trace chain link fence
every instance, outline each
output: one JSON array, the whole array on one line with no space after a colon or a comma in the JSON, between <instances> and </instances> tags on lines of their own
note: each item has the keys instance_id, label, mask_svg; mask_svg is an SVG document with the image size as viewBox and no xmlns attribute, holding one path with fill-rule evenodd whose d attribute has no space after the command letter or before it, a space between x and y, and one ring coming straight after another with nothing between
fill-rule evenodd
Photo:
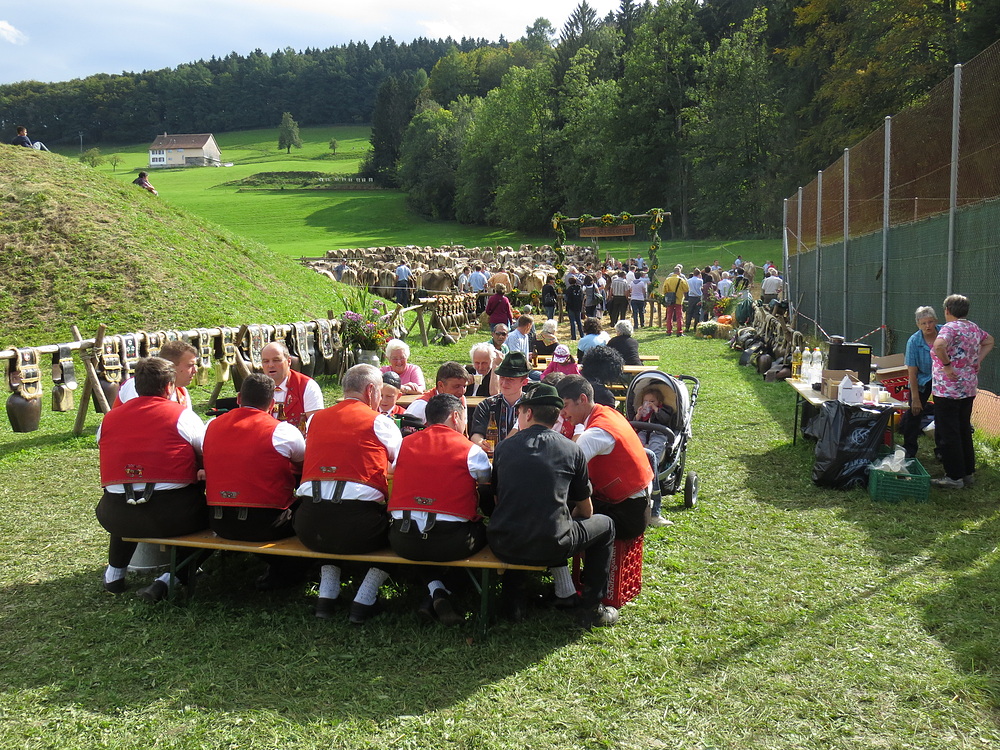
<instances>
[{"instance_id":1,"label":"chain link fence","mask_svg":"<svg viewBox=\"0 0 1000 750\"><path fill-rule=\"evenodd\" d=\"M810 336L843 335L848 341L866 340L884 355L903 352L907 338L916 330L913 312L921 305L933 305L943 323L942 299L957 292L970 298L970 319L995 336L1000 336L1000 311L994 291L1000 281L1000 41L963 66L929 93L924 101L892 117L785 202L785 273L797 329ZM980 387L1000 392L1000 355L986 358L980 376Z\"/></svg>"}]
</instances>

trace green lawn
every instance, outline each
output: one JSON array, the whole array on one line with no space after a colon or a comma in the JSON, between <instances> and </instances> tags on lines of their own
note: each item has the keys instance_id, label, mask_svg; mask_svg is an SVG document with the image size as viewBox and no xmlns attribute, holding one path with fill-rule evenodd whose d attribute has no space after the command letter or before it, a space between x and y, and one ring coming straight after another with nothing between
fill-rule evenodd
<instances>
[{"instance_id":1,"label":"green lawn","mask_svg":"<svg viewBox=\"0 0 1000 750\"><path fill-rule=\"evenodd\" d=\"M669 372L696 374L702 381L687 465L701 475L701 506L685 512L666 500L674 525L646 536L643 590L615 628L583 634L557 613L539 609L523 624L499 623L485 643L468 643L471 627L452 630L417 625L416 595L399 580L385 589L389 611L361 629L313 618L308 588L259 595L251 589L261 563L238 555L211 561L196 599L185 606L147 606L131 596L113 597L99 590L107 539L92 515L98 497L94 415L83 438L68 437L73 415L44 412L42 432L3 436L0 445L0 592L0 740L4 748L363 748L546 749L747 748L972 750L1000 744L998 626L1000 457L995 443L980 443L980 481L974 490L932 492L928 504L874 504L864 492L817 489L810 483L811 443L791 444L792 390L783 384L766 384L719 341L668 338L648 328L638 333L642 351L657 353ZM445 356L465 359L470 339L453 348L414 346L413 358L430 374ZM933 475L941 472L924 440L920 457ZM328 399L339 395L333 383L323 382Z\"/></svg>"}]
</instances>

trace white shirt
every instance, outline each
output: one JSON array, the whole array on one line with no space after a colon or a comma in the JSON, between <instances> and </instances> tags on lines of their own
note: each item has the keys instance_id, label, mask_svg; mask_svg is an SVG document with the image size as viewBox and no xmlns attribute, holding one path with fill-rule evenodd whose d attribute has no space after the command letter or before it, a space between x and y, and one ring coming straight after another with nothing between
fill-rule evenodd
<instances>
[{"instance_id":1,"label":"white shirt","mask_svg":"<svg viewBox=\"0 0 1000 750\"><path fill-rule=\"evenodd\" d=\"M129 378L119 386L118 399L123 403L137 397L138 396L134 378ZM169 400L179 403L187 409L193 410L193 407L190 395L186 388L175 388L174 393Z\"/></svg>"},{"instance_id":2,"label":"white shirt","mask_svg":"<svg viewBox=\"0 0 1000 750\"><path fill-rule=\"evenodd\" d=\"M520 329L515 328L514 330L510 331L506 341L509 351L518 351L524 354L526 357L529 356L529 346L530 340L527 334L521 332Z\"/></svg>"},{"instance_id":3,"label":"white shirt","mask_svg":"<svg viewBox=\"0 0 1000 750\"><path fill-rule=\"evenodd\" d=\"M470 475L474 478L478 484L484 484L490 482L492 470L487 454L480 446L473 444L470 448L467 458L467 464ZM424 532L429 512L424 511L410 511L410 518L416 522L420 532ZM435 521L447 521L464 522L468 519L448 514L437 513ZM391 512L393 518L399 519L403 518L403 510L395 510Z\"/></svg>"},{"instance_id":4,"label":"white shirt","mask_svg":"<svg viewBox=\"0 0 1000 750\"><path fill-rule=\"evenodd\" d=\"M769 276L761 283L761 294L772 294L776 295L780 293L783 287L783 280L778 276Z\"/></svg>"},{"instance_id":5,"label":"white shirt","mask_svg":"<svg viewBox=\"0 0 1000 750\"><path fill-rule=\"evenodd\" d=\"M301 432L290 423L279 421L272 434L272 445L276 452L294 462L299 463L303 461L305 449L305 439ZM214 417L207 422L209 426L218 417ZM240 407L244 408L254 408L252 407Z\"/></svg>"},{"instance_id":6,"label":"white shirt","mask_svg":"<svg viewBox=\"0 0 1000 750\"><path fill-rule=\"evenodd\" d=\"M321 388L315 380L309 378L304 389L303 396L303 411L306 413L318 411L324 408L324 402ZM282 382L282 383L275 388L273 399L276 404L285 402L288 391L288 385L289 375Z\"/></svg>"},{"instance_id":7,"label":"white shirt","mask_svg":"<svg viewBox=\"0 0 1000 750\"><path fill-rule=\"evenodd\" d=\"M577 444L583 452L588 462L597 455L609 455L615 447L616 442L613 436L605 430L595 427L588 427L590 417L588 417L583 430L576 439ZM631 496L635 497L645 493L645 489Z\"/></svg>"},{"instance_id":8,"label":"white shirt","mask_svg":"<svg viewBox=\"0 0 1000 750\"><path fill-rule=\"evenodd\" d=\"M179 415L176 425L177 431L181 438L190 444L198 455L201 455L206 426L196 414L191 409L186 409ZM156 482L153 489L158 491L178 489L189 485L184 483ZM112 484L106 486L106 490L111 493L124 494L125 489L123 484ZM145 489L146 483L133 483L132 488L138 493ZM102 425L97 428L96 441L100 443Z\"/></svg>"},{"instance_id":9,"label":"white shirt","mask_svg":"<svg viewBox=\"0 0 1000 750\"><path fill-rule=\"evenodd\" d=\"M402 439L401 433L394 421L385 415L379 414L374 421L373 428L376 437L386 449L389 463L394 464L397 458ZM367 485L353 482L345 481L342 496L345 499L379 502L384 502L385 498L381 492ZM333 498L336 481L320 481L320 493L323 499L329 500ZM296 495L304 497L312 497L312 481L306 481L301 484L296 491Z\"/></svg>"}]
</instances>

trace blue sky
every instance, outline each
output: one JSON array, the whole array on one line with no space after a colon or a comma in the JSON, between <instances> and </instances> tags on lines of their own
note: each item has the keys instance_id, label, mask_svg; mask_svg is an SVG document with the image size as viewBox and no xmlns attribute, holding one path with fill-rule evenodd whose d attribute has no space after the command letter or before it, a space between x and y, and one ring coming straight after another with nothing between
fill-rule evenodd
<instances>
[{"instance_id":1,"label":"blue sky","mask_svg":"<svg viewBox=\"0 0 1000 750\"><path fill-rule=\"evenodd\" d=\"M400 42L418 38L468 37L517 40L538 16L547 18L558 31L580 0L354 0L174 0L160 4L142 0L104 0L98 3L36 0L19 5L5 3L0 18L0 84L25 80L62 81L102 73L134 72L175 67L182 63L235 52L246 54L257 48L269 53L288 46L298 50L308 47L325 48L353 41L374 41L386 35ZM601 17L620 6L618 0L588 0Z\"/></svg>"}]
</instances>

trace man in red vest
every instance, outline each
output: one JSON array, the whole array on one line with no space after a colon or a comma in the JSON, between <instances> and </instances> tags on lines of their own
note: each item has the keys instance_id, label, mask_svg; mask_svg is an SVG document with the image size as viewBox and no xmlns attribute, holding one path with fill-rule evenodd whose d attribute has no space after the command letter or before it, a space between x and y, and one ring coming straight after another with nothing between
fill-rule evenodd
<instances>
[{"instance_id":1,"label":"man in red vest","mask_svg":"<svg viewBox=\"0 0 1000 750\"><path fill-rule=\"evenodd\" d=\"M306 423L313 414L323 408L323 394L317 382L309 377L291 369L291 358L287 346L279 340L268 344L261 351L262 370L275 384L272 413L278 419L289 423L304 432Z\"/></svg>"},{"instance_id":2,"label":"man in red vest","mask_svg":"<svg viewBox=\"0 0 1000 750\"><path fill-rule=\"evenodd\" d=\"M137 545L133 542L124 542L122 537L171 537L197 532L208 526L203 485L196 479L205 426L194 412L171 400L174 393L174 364L164 359L154 357L138 360L135 369L136 397L107 413L96 435L100 450L100 472L104 493L96 509L97 520L111 535L108 566L104 579L104 589L115 594L124 592L127 567ZM167 595L170 574L166 573L137 594L146 601L158 601ZM192 548L180 548L178 552L178 563L202 552ZM185 584L193 566L184 565L177 577Z\"/></svg>"},{"instance_id":3,"label":"man in red vest","mask_svg":"<svg viewBox=\"0 0 1000 750\"><path fill-rule=\"evenodd\" d=\"M301 483L296 494L303 498L294 516L293 523L300 540L308 549L337 554L363 554L387 547L388 518L384 508L388 492L388 468L396 459L403 438L393 420L377 411L383 381L381 372L371 365L360 364L348 369L342 380L344 400L314 414L310 421ZM378 589L388 576L386 571L373 567L368 571L350 607L349 618L353 624L362 624L376 612ZM341 569L335 565L322 565L316 616L330 620L340 591Z\"/></svg>"},{"instance_id":4,"label":"man in red vest","mask_svg":"<svg viewBox=\"0 0 1000 750\"><path fill-rule=\"evenodd\" d=\"M479 514L479 485L488 485L492 470L486 452L465 437L467 408L452 394L438 394L428 401L425 414L428 427L404 438L395 466L392 495L388 505L390 517L389 543L395 552L406 559L433 562L445 562L464 559L486 546L486 531ZM447 597L451 593L436 573L426 573L429 596L418 612L429 620L435 617L444 624L455 624L464 620Z\"/></svg>"},{"instance_id":5,"label":"man in red vest","mask_svg":"<svg viewBox=\"0 0 1000 750\"><path fill-rule=\"evenodd\" d=\"M255 373L244 378L238 397L239 407L210 421L206 430L203 455L210 528L221 538L250 541L273 541L294 535L291 519L296 487L305 451L305 441L301 432L287 422L279 422L269 413L272 403L274 383L267 375ZM296 583L298 567L288 558L269 556L268 572L257 580L257 589L266 590Z\"/></svg>"},{"instance_id":6,"label":"man in red vest","mask_svg":"<svg viewBox=\"0 0 1000 750\"><path fill-rule=\"evenodd\" d=\"M615 529L611 518L593 513L586 459L578 446L552 429L564 404L553 386L542 382L521 400L517 406L519 430L498 445L495 452L492 483L496 492L496 506L490 517L488 537L491 548L498 558L512 564L549 566L555 576L561 571L566 576L562 583L570 587L568 592L560 592L560 579L556 579L556 596L574 600L580 624L588 628L612 625L618 620L618 611L601 603L607 592ZM503 599L508 616L516 619L523 617L522 571L510 570L504 574ZM586 550L586 561L580 578L584 589L578 600L566 564L567 558Z\"/></svg>"},{"instance_id":7,"label":"man in red vest","mask_svg":"<svg viewBox=\"0 0 1000 750\"><path fill-rule=\"evenodd\" d=\"M184 341L177 340L167 342L161 347L158 356L173 363L175 372L174 392L170 399L189 409L193 409L192 402L187 388L197 374L198 366L198 353L194 346ZM119 389L113 407L115 408L137 396L135 379L131 378L122 383Z\"/></svg>"},{"instance_id":8,"label":"man in red vest","mask_svg":"<svg viewBox=\"0 0 1000 750\"><path fill-rule=\"evenodd\" d=\"M584 424L584 430L575 440L588 459L588 469L594 490L594 512L610 516L614 520L618 539L633 539L643 534L647 524L649 511L649 488L653 475L648 456L637 434L622 414L614 409L594 402L593 386L584 377L577 375L564 378L555 386L566 404L561 412L564 419L576 425Z\"/></svg>"},{"instance_id":9,"label":"man in red vest","mask_svg":"<svg viewBox=\"0 0 1000 750\"><path fill-rule=\"evenodd\" d=\"M415 417L424 422L424 415L427 403L432 397L441 393L448 393L461 399L464 406L465 402L464 397L467 381L467 374L465 368L459 363L452 361L448 361L440 365L436 374L436 384L435 388L426 392L412 402L405 413Z\"/></svg>"}]
</instances>

